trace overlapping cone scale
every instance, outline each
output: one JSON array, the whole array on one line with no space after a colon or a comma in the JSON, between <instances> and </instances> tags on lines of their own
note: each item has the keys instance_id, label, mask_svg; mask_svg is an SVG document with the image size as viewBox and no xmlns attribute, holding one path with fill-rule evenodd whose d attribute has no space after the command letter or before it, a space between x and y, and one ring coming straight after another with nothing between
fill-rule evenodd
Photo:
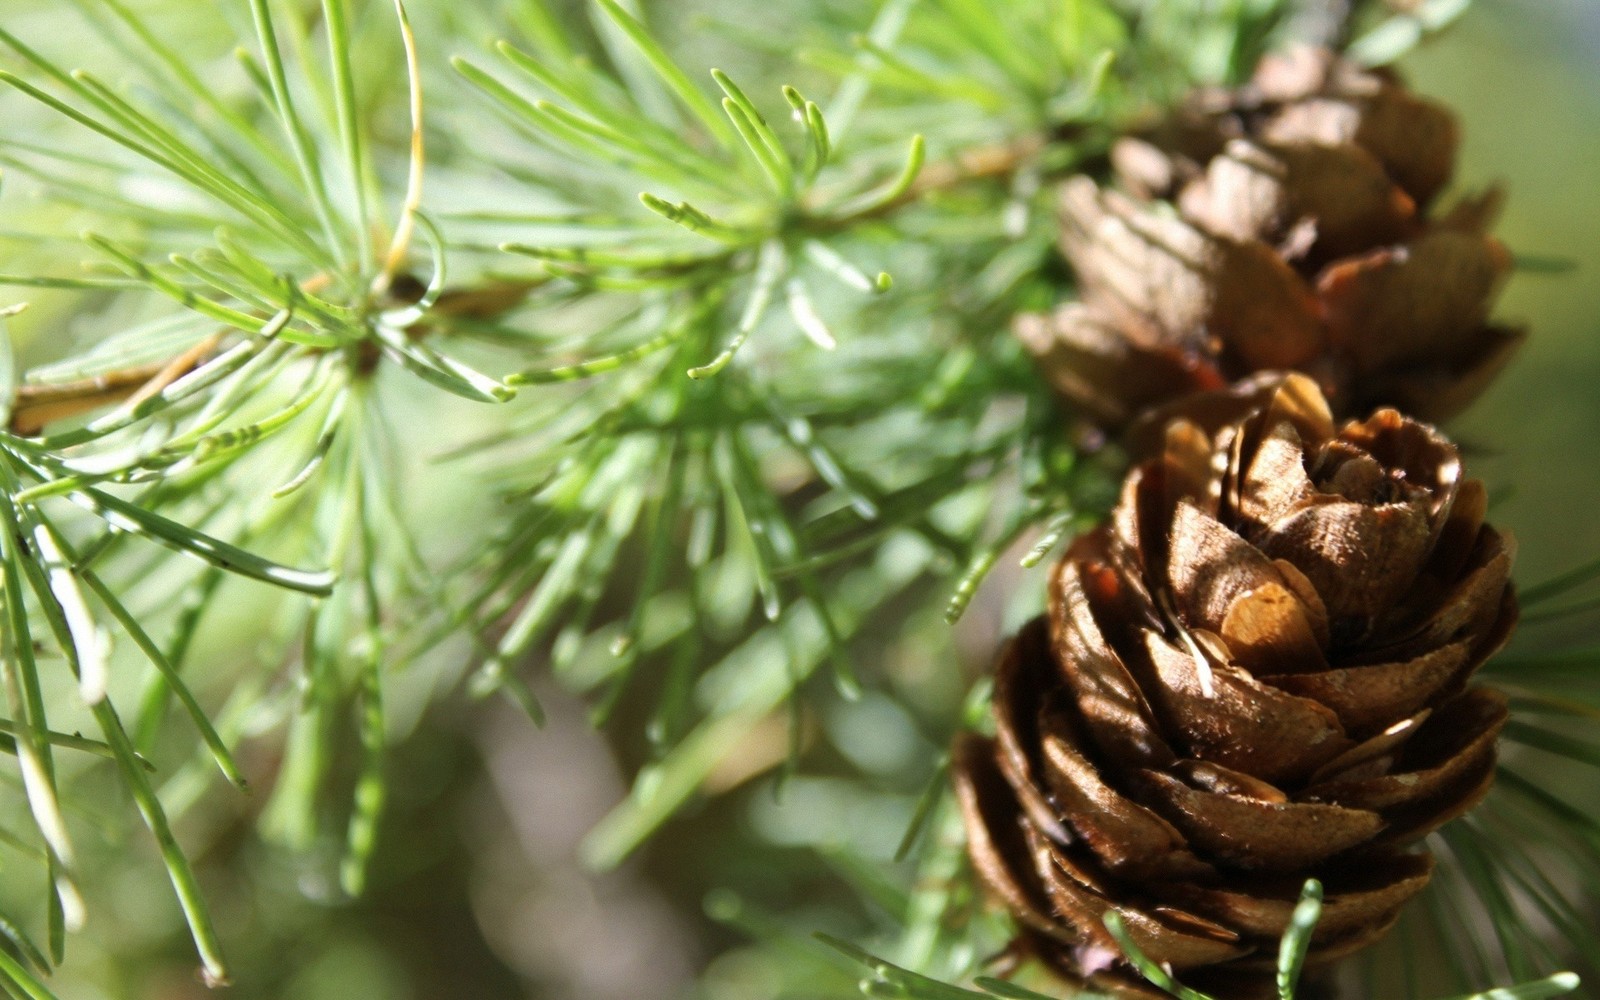
<instances>
[{"instance_id":1,"label":"overlapping cone scale","mask_svg":"<svg viewBox=\"0 0 1600 1000\"><path fill-rule=\"evenodd\" d=\"M1078 541L1052 574L1048 613L1024 628L998 659L994 691L995 737L966 737L957 748L956 781L976 870L989 890L1016 918L1024 945L1071 980L1142 996L1102 921L1114 909L1142 950L1194 986L1231 998L1269 995L1277 945L1304 879L1321 879L1327 899L1309 957L1322 966L1379 938L1428 879L1433 862L1417 846L1427 834L1473 806L1489 787L1506 706L1500 694L1468 686L1475 669L1505 642L1516 620L1509 539L1484 522L1484 488L1463 476L1456 448L1430 427L1386 409L1340 428L1311 380L1293 374L1260 387L1247 417L1211 428L1179 419L1167 427L1160 454L1131 471L1110 523Z\"/></svg>"},{"instance_id":2,"label":"overlapping cone scale","mask_svg":"<svg viewBox=\"0 0 1600 1000\"><path fill-rule=\"evenodd\" d=\"M1188 393L1214 391L1259 371L1294 369L1314 375L1339 416L1353 416L1384 404L1435 422L1457 412L1479 394L1509 358L1522 333L1489 322L1491 308L1512 261L1505 247L1487 233L1500 200L1496 191L1465 200L1440 215L1429 207L1451 176L1459 139L1451 112L1410 92L1388 73L1360 68L1324 50L1300 49L1265 60L1250 84L1236 91L1201 93L1157 130L1120 140L1112 152L1118 187L1104 190L1088 177L1073 177L1061 188L1062 248L1077 275L1081 301L1017 319L1017 331L1058 391L1106 427L1117 428Z\"/></svg>"}]
</instances>

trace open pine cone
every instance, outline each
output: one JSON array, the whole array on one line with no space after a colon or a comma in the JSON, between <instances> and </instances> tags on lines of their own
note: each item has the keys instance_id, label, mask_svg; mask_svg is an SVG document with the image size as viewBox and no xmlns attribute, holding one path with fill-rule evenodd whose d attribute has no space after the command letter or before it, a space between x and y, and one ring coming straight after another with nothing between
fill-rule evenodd
<instances>
[{"instance_id":1,"label":"open pine cone","mask_svg":"<svg viewBox=\"0 0 1600 1000\"><path fill-rule=\"evenodd\" d=\"M1314 382L1295 374L1283 378L1254 413L1212 435L1183 420L1170 426L1164 454L1132 470L1110 524L1078 541L1053 573L1048 615L1028 625L1000 656L994 690L997 738L966 737L957 748L957 784L976 872L1019 924L1019 943L1075 982L1144 997L1102 924L1105 912L1117 910L1139 947L1191 985L1229 999L1269 995L1277 944L1305 878L1321 879L1327 898L1309 960L1320 967L1379 938L1429 878L1432 858L1413 849L1422 837L1475 804L1490 785L1506 702L1495 692L1466 686L1471 675L1507 638L1516 619L1509 540L1486 523L1482 483L1462 478L1457 449L1434 430L1388 409L1338 430Z\"/></svg>"},{"instance_id":2,"label":"open pine cone","mask_svg":"<svg viewBox=\"0 0 1600 1000\"><path fill-rule=\"evenodd\" d=\"M1475 398L1507 361L1522 334L1487 322L1494 299L1512 262L1504 246L1486 234L1501 200L1495 191L1431 218L1426 208L1451 177L1459 135L1452 113L1407 91L1391 74L1361 68L1323 50L1301 49L1264 61L1251 84L1234 92L1204 92L1148 137L1121 139L1111 157L1123 191L1102 190L1088 177L1071 178L1061 189L1062 247L1078 276L1082 301L1018 319L1016 330L1060 392L1105 426L1120 428L1145 410L1190 392L1215 390L1256 371L1294 369L1314 375L1340 417L1390 404L1426 420L1445 419Z\"/></svg>"}]
</instances>

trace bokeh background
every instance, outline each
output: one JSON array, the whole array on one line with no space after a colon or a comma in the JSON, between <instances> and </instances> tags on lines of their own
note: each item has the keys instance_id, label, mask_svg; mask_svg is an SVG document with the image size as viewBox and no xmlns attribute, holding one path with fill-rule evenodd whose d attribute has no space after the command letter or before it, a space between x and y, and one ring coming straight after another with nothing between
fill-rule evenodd
<instances>
[{"instance_id":1,"label":"bokeh background","mask_svg":"<svg viewBox=\"0 0 1600 1000\"><path fill-rule=\"evenodd\" d=\"M551 719L542 730L499 704L448 700L433 707L396 750L394 787L368 896L344 901L326 884L325 865L265 846L251 831L252 809L197 810L178 832L192 846L237 974L228 998L315 1000L766 1000L853 995L853 977L805 937L809 930L868 934L883 922L861 896L897 891L874 872L906 873L888 862L940 748L936 736L955 716L967 686L1043 576L1018 571L996 574L958 630L949 630L932 614L897 623L896 633L874 636L893 695L826 705L807 720L805 765L775 790L787 740L783 718L753 735L712 779L710 792L618 871L596 875L581 863L585 834L625 796L637 749L589 728L584 706L551 686L540 689ZM1535 583L1600 552L1600 3L1595 0L1481 0L1448 34L1408 56L1402 67L1417 88L1455 105L1466 127L1458 185L1465 190L1502 182L1511 193L1499 233L1528 265L1512 279L1499 315L1529 325L1533 335L1510 370L1452 430L1472 448L1472 469L1493 486L1496 517L1520 542L1518 579ZM142 836L106 835L114 850L94 879L94 925L73 941L73 958L55 983L64 998L184 1000L212 995L196 978L192 950L159 866ZM1600 613L1525 629L1516 641L1526 650L1594 640ZM70 296L47 297L43 309L16 327L42 353L49 323L72 317ZM51 11L28 0L6 0L34 26L49 30ZM422 21L451 0L412 1ZM693 35L698 4L682 3L684 34ZM460 501L446 490L423 501L443 511ZM707 49L732 44L710 36L694 42Z\"/></svg>"},{"instance_id":2,"label":"bokeh background","mask_svg":"<svg viewBox=\"0 0 1600 1000\"><path fill-rule=\"evenodd\" d=\"M1498 232L1517 254L1563 263L1554 274L1521 273L1509 283L1499 315L1527 323L1534 333L1510 371L1452 428L1458 436L1483 448L1472 468L1503 492L1495 516L1513 530L1519 543L1518 576L1524 583L1542 580L1600 547L1600 522L1595 506L1600 464L1591 457L1600 427L1600 199L1592 194L1600 183L1600 4L1585 0L1490 0L1476 4L1446 37L1409 55L1403 65L1416 87L1453 103L1463 120L1466 136L1457 184L1468 189L1500 181L1511 195ZM1521 637L1525 643L1556 641L1554 630ZM1593 635L1593 621L1573 624Z\"/></svg>"}]
</instances>

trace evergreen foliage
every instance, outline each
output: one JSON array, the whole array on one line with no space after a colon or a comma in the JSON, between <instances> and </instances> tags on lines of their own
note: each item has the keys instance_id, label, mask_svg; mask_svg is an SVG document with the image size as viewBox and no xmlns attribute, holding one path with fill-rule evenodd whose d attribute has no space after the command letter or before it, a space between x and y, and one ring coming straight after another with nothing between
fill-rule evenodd
<instances>
[{"instance_id":1,"label":"evergreen foliage","mask_svg":"<svg viewBox=\"0 0 1600 1000\"><path fill-rule=\"evenodd\" d=\"M0 901L0 990L39 1000L86 910L135 811L150 831L209 980L230 978L220 935L175 824L261 776L258 828L360 895L401 774L388 756L436 700L500 694L540 721L539 672L580 693L639 766L632 793L589 834L584 860L616 867L683 811L773 717L787 720L787 771L803 770L811 720L858 704L917 703L874 664L920 653L1025 539L1031 567L1108 509L1121 468L1114 450L1080 450L1007 323L1068 293L1055 250L1052 179L1101 166L1111 139L1200 83L1238 81L1273 44L1353 23L1360 57L1386 63L1453 19L1466 3L1429 0L1404 12L1285 0L886 0L875 5L808 0L766 24L740 7L691 26L663 4L227 0L211 5L78 0L29 8L0 27L7 256L0 279L18 339L0 335L0 535L7 814L0 836L37 892ZM1442 835L1450 870L1413 924L1450 954L1464 993L1513 977L1531 984L1482 996L1546 997L1575 987L1562 968L1588 947L1600 832L1572 787L1594 776L1598 650L1493 662L1519 713L1507 738L1573 765L1559 780L1509 757L1490 805ZM886 776L840 769L914 819L893 865L840 853L825 866L851 888L859 944L816 945L727 891L709 898L711 917L783 949L845 996L865 961L867 995L923 998L1043 995L985 975L983 959L1005 933L974 899L942 770L930 758ZM1523 591L1529 619L1581 612L1600 563ZM1311 889L1281 967L1288 998L1316 909ZM921 718L939 748L962 718ZM983 688L967 696L967 718L982 717Z\"/></svg>"}]
</instances>

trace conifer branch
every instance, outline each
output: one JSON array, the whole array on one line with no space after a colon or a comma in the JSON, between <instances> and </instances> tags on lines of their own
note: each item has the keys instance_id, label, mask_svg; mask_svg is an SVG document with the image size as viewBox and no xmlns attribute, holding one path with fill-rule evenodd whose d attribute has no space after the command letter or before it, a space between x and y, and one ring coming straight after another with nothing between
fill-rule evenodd
<instances>
[{"instance_id":1,"label":"conifer branch","mask_svg":"<svg viewBox=\"0 0 1600 1000\"><path fill-rule=\"evenodd\" d=\"M23 436L37 435L52 423L74 419L108 406L155 394L172 381L196 368L220 342L220 333L162 362L152 362L65 383L20 385L12 412L11 432ZM901 192L849 214L825 219L825 230L839 230L893 214L926 198L966 185L1006 179L1047 149L1047 140L1035 136L1000 145L974 148L918 171ZM405 328L410 336L418 339L451 327L453 320L494 321L522 305L530 293L551 281L550 277L519 280L489 279L482 283L445 289L431 310ZM327 287L329 276L319 275L301 284L303 290L313 293ZM386 269L394 262L386 258Z\"/></svg>"}]
</instances>

